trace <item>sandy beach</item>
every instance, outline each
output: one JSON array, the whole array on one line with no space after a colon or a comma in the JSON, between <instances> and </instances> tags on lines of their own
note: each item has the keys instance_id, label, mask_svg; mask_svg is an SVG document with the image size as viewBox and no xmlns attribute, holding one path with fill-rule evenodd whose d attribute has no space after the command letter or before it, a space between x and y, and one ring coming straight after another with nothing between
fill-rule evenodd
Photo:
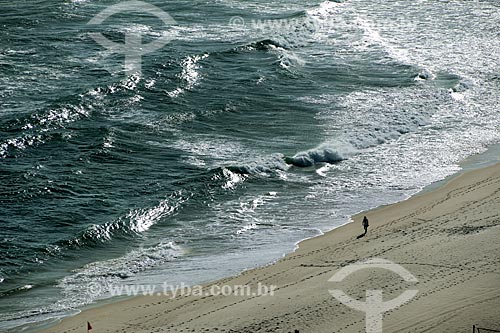
<instances>
[{"instance_id":1,"label":"sandy beach","mask_svg":"<svg viewBox=\"0 0 500 333\"><path fill-rule=\"evenodd\" d=\"M141 296L87 310L41 332L85 332L87 320L93 327L92 333L107 332L291 332L365 332L365 313L353 309L340 302L328 292L332 289L341 290L351 297L363 301L367 290L383 290L384 301L397 297L406 290L415 289L419 291L408 303L384 313L383 332L470 332L473 325L500 330L500 163L492 166L459 175L443 186L431 192L415 196L405 201L353 216L353 222L323 235L300 243L297 250L271 265L247 271L238 276L220 280L204 286L206 291L213 285L248 285L255 289L258 284L277 287L273 295L249 296L203 296L197 295L172 297L166 296ZM377 268L365 268L350 275L341 282L328 282L330 278L342 268L370 258L381 258L399 264L411 273L419 282L407 282L393 272ZM364 215L368 216L370 223L367 236L356 239L363 231L361 221Z\"/></svg>"}]
</instances>

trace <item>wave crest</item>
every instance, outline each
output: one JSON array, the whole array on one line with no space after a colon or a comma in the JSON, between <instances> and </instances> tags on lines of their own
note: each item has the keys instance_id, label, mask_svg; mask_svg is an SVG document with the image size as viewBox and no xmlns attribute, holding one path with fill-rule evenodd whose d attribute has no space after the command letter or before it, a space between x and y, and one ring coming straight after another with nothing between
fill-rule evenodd
<instances>
[{"instance_id":1,"label":"wave crest","mask_svg":"<svg viewBox=\"0 0 500 333\"><path fill-rule=\"evenodd\" d=\"M287 163L298 167L308 167L313 166L318 163L328 163L332 164L337 163L348 158L339 151L331 148L320 148L322 147L298 153L292 157L286 157L285 160Z\"/></svg>"}]
</instances>

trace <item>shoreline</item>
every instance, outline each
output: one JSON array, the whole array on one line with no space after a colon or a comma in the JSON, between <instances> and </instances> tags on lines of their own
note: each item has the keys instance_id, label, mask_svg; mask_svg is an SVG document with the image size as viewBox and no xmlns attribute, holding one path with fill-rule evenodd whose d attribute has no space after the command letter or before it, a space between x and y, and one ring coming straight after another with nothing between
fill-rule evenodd
<instances>
[{"instance_id":1,"label":"shoreline","mask_svg":"<svg viewBox=\"0 0 500 333\"><path fill-rule=\"evenodd\" d=\"M263 320L269 312L277 314L276 318L287 318L291 314L283 311L297 303L308 306L317 305L315 300L302 300L309 297L309 293L300 294L300 290L294 292L281 285L283 281L301 285L318 293L322 301L330 303L329 310L338 309L339 313L329 313L334 317L342 313L349 318L357 318L355 323L344 329L348 331L362 328L363 314L345 307L328 294L328 287L318 288L318 280L319 276L328 273L319 285L328 285L327 279L339 268L348 262L375 257L357 254L365 249L359 249L359 244L371 243L375 254L385 249L382 254L388 252L387 244L397 242L394 238L394 230L386 236L373 235L378 229L387 228L403 218L408 210L418 215L418 206L426 202L436 202L448 197L458 185L469 184L473 189L476 180L493 176L500 181L500 163L485 168L459 173L438 188L428 191L421 191L406 200L359 213L350 218L357 223L348 223L318 236L301 241L293 252L270 264L245 271L238 275L218 280L204 285L207 288L215 284L244 285L253 285L258 282L277 282L278 290L274 297L263 296L246 299L236 296L214 296L206 297L186 296L173 299L163 296L137 296L102 304L85 309L81 312L49 326L33 328L35 332L68 332L81 327L83 322L90 321L95 326L110 332L119 332L126 328L135 332L150 332L154 327L159 332L185 332L193 329L197 332L201 330L225 330L229 332L264 331L270 328L266 323L269 319ZM333 261L316 258L322 252L328 252L331 243L354 248L349 250L356 255L346 261L346 249L340 246L332 257ZM371 225L367 236L358 241L354 237L363 230L358 224L361 215L369 215ZM280 320L274 331L286 332L299 324L288 321ZM305 278L303 270L324 270L329 267L325 273ZM379 217L390 215L392 220L384 223L378 223ZM409 249L421 246L419 239L414 239L414 244L407 244ZM312 262L301 262L293 265L304 256L312 257ZM468 232L465 224L459 221L460 225L453 230L460 230L456 234L461 235L460 226L465 227L464 232ZM353 283L357 286L363 286L363 279L356 279ZM178 308L192 308L188 313L179 312ZM498 251L498 247L488 243L492 252ZM395 289L394 297L401 293L402 286ZM265 304L273 304L272 309L265 312ZM493 221L493 225L485 228L492 228L498 231L498 225ZM285 273L291 269L291 265L300 272ZM283 277L277 280L269 279L270 275ZM419 228L419 232L427 235L422 241L431 236ZM152 316L156 319L155 323L145 319ZM492 236L482 231L480 226L477 233ZM129 314L125 316L111 314L124 312ZM418 226L409 226L402 223L405 228L418 228ZM132 316L129 312L131 308L137 309ZM394 262L403 263L397 255ZM243 314L251 314L250 318L243 318ZM323 328L317 327L314 331L322 332ZM499 273L497 263L493 272ZM306 283L308 279L315 280L315 283ZM282 294L293 296L283 299ZM403 233L401 237L408 237L409 233ZM322 265L316 265L316 261L322 261ZM492 286L498 290L498 282ZM108 323L105 319L112 319L113 323ZM356 296L356 292L351 291L350 295ZM431 225L433 231L438 226ZM465 252L462 260L467 260ZM238 319L228 321L228 317ZM167 318L158 314L163 312ZM474 236L476 231L471 227ZM412 262L405 257L404 261ZM309 331L305 326L302 330ZM102 313L106 314L102 320ZM356 273L362 276L367 274ZM485 279L492 283L490 278ZM428 258L430 253L425 253ZM308 323L313 328L313 323ZM298 298L301 300L291 301Z\"/></svg>"}]
</instances>

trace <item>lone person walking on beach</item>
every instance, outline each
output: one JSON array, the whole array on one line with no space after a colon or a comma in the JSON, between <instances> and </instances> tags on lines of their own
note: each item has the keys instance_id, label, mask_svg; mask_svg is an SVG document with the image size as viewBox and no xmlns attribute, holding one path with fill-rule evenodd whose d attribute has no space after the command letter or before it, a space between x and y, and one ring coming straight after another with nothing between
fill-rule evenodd
<instances>
[{"instance_id":1,"label":"lone person walking on beach","mask_svg":"<svg viewBox=\"0 0 500 333\"><path fill-rule=\"evenodd\" d=\"M362 222L362 226L364 227L364 235L366 235L369 224L368 218L365 215Z\"/></svg>"}]
</instances>

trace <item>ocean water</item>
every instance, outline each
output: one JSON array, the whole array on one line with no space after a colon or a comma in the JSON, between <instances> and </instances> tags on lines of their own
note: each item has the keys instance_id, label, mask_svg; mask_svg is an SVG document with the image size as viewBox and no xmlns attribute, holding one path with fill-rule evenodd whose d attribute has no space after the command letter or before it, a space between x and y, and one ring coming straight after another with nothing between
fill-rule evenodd
<instances>
[{"instance_id":1,"label":"ocean water","mask_svg":"<svg viewBox=\"0 0 500 333\"><path fill-rule=\"evenodd\" d=\"M170 15L177 24L166 26L156 17L144 13L124 12L110 17L98 27L86 23L117 0L0 1L0 331L19 331L19 326L61 317L109 296L106 287L111 284L200 283L270 262L293 250L297 241L346 223L355 212L402 199L459 170L458 162L500 141L500 3L494 0L471 1L377 0L314 1L284 0L147 1ZM140 34L144 44L168 34L172 39L163 47L142 57L142 72L131 75L124 67L124 55L111 52L95 42L88 33L99 32L116 43L125 43L125 34Z\"/></svg>"}]
</instances>

